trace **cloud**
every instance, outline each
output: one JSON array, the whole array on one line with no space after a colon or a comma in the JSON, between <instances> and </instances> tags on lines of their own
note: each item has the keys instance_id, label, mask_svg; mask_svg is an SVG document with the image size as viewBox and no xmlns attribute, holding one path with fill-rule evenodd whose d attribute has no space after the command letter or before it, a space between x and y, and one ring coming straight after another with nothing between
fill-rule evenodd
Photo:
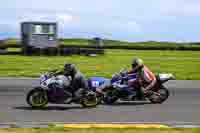
<instances>
[{"instance_id":1,"label":"cloud","mask_svg":"<svg viewBox=\"0 0 200 133\"><path fill-rule=\"evenodd\" d=\"M55 14L49 13L29 13L25 14L21 15L23 16L18 17L18 20L16 21L51 21L66 22L64 23L68 22L73 21L74 18L73 15L71 15L67 13L53 13Z\"/></svg>"},{"instance_id":2,"label":"cloud","mask_svg":"<svg viewBox=\"0 0 200 133\"><path fill-rule=\"evenodd\" d=\"M157 14L169 16L200 16L200 10L199 5L200 7L200 1L196 0L165 0L167 1L159 0L155 0L154 2L154 6L156 10L153 11L157 11Z\"/></svg>"},{"instance_id":3,"label":"cloud","mask_svg":"<svg viewBox=\"0 0 200 133\"><path fill-rule=\"evenodd\" d=\"M19 17L19 13L16 17L17 18L12 18L15 20L8 22L10 26L14 28L15 26L15 29L19 30L19 25L21 22L32 21L40 21L53 22L57 22L62 28L66 26L68 24L76 20L77 22L77 17L74 16L68 13L47 13L49 12L39 13L28 12L24 13L21 13ZM7 23L6 20L5 22Z\"/></svg>"},{"instance_id":4,"label":"cloud","mask_svg":"<svg viewBox=\"0 0 200 133\"><path fill-rule=\"evenodd\" d=\"M109 36L110 38L121 39L129 39L133 42L138 36L138 40L190 40L199 39L198 35L200 34L197 27L200 27L200 19L198 19L200 15L200 0L142 0L138 1L128 0L125 2L121 0L103 0L99 1L85 0L62 0L56 1L42 0L5 0L0 6L0 17L3 18L0 22L0 30L15 32L17 31L18 36L20 29L19 23L23 21L56 21L59 25L59 33L62 37L66 37L99 36ZM132 38L133 35L135 38Z\"/></svg>"},{"instance_id":5,"label":"cloud","mask_svg":"<svg viewBox=\"0 0 200 133\"><path fill-rule=\"evenodd\" d=\"M70 22L75 21L75 16L68 14L64 13L66 14L62 13L59 13L61 14L56 14L55 16L55 20L59 22L59 26L60 25L63 27L65 27L66 24Z\"/></svg>"},{"instance_id":6,"label":"cloud","mask_svg":"<svg viewBox=\"0 0 200 133\"><path fill-rule=\"evenodd\" d=\"M61 21L68 22L72 20L73 20L73 16L68 14L56 14L56 18Z\"/></svg>"},{"instance_id":7,"label":"cloud","mask_svg":"<svg viewBox=\"0 0 200 133\"><path fill-rule=\"evenodd\" d=\"M22 14L24 15L18 17L17 21L19 22L28 21L46 21L44 20L49 17L48 16L47 14L41 14L43 13L38 14L34 13L30 13L26 14Z\"/></svg>"}]
</instances>

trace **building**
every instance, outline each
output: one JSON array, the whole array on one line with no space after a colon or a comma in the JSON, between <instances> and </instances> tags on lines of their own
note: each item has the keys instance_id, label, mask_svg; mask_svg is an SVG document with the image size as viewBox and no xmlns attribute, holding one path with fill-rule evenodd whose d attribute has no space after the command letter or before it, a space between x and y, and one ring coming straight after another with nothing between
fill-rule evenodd
<instances>
[{"instance_id":1,"label":"building","mask_svg":"<svg viewBox=\"0 0 200 133\"><path fill-rule=\"evenodd\" d=\"M35 48L43 48L56 47L58 43L57 36L57 23L41 22L24 22L22 23L21 24L21 36L23 47L26 48L30 47Z\"/></svg>"}]
</instances>

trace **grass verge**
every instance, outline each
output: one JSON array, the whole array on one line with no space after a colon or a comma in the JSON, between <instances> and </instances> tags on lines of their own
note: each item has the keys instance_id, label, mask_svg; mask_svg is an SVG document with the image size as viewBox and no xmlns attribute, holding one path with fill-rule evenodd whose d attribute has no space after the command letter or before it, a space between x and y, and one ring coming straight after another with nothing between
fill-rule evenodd
<instances>
[{"instance_id":1,"label":"grass verge","mask_svg":"<svg viewBox=\"0 0 200 133\"><path fill-rule=\"evenodd\" d=\"M21 50L21 48L7 48L6 50L9 52L20 52Z\"/></svg>"},{"instance_id":2,"label":"grass verge","mask_svg":"<svg viewBox=\"0 0 200 133\"><path fill-rule=\"evenodd\" d=\"M16 128L12 128L8 129L0 129L0 133L106 133L104 132L109 133L199 133L200 131L200 129L138 129L134 128L126 129L116 129L118 128L102 129L93 128L87 129L82 129L64 128L20 128L14 129Z\"/></svg>"},{"instance_id":3,"label":"grass verge","mask_svg":"<svg viewBox=\"0 0 200 133\"><path fill-rule=\"evenodd\" d=\"M125 50L107 50L105 55L94 57L81 56L77 55L69 56L50 56L52 57L45 56L31 56L9 55L0 55L0 77L38 77L41 73L58 68L62 68L65 63L72 63L76 64L81 71L88 77L93 76L98 76L111 77L113 73L118 72L122 68L130 68L130 64L133 57L138 57L142 58L147 66L152 69L153 72L157 74L160 73L173 73L177 79L191 80L196 80L200 79L200 52L190 51L147 51Z\"/></svg>"}]
</instances>

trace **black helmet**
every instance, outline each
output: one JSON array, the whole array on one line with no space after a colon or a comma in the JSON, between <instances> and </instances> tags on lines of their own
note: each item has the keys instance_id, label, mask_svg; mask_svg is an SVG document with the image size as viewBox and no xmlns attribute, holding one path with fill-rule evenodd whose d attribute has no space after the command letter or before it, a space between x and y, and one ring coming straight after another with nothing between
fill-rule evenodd
<instances>
[{"instance_id":1,"label":"black helmet","mask_svg":"<svg viewBox=\"0 0 200 133\"><path fill-rule=\"evenodd\" d=\"M64 74L67 76L71 76L75 75L76 71L77 71L75 65L73 64L65 64L64 67Z\"/></svg>"}]
</instances>

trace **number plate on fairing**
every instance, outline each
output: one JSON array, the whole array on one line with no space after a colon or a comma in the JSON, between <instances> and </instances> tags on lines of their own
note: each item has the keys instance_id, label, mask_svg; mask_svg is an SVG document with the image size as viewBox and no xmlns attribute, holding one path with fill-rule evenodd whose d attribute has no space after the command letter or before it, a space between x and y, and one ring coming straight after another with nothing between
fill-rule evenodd
<instances>
[{"instance_id":1,"label":"number plate on fairing","mask_svg":"<svg viewBox=\"0 0 200 133\"><path fill-rule=\"evenodd\" d=\"M99 87L99 81L92 81L92 87Z\"/></svg>"}]
</instances>

